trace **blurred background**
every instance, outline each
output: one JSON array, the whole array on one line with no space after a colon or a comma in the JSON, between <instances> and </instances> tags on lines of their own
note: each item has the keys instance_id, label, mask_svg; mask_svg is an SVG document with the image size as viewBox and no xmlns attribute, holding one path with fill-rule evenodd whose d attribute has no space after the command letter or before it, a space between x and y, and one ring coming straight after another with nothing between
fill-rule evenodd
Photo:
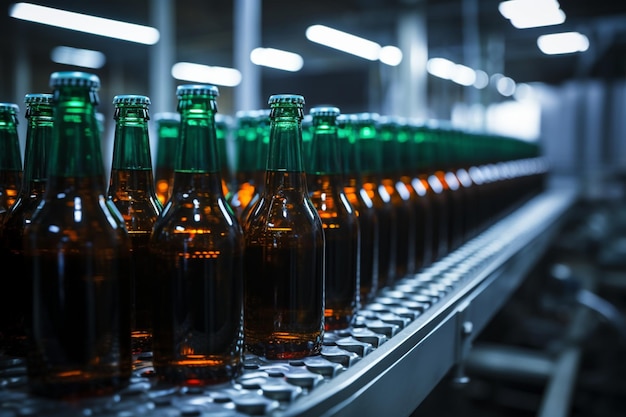
<instances>
[{"instance_id":1,"label":"blurred background","mask_svg":"<svg viewBox=\"0 0 626 417\"><path fill-rule=\"evenodd\" d=\"M554 171L593 179L622 169L626 163L624 83L626 72L626 2L607 0L522 0L519 12L514 3L495 0L365 0L328 1L246 0L220 1L184 0L147 0L94 2L59 0L20 3L2 0L0 10L0 100L21 103L25 93L47 91L50 72L79 69L97 73L102 82L100 110L107 121L106 140L112 140L112 97L117 94L145 94L152 98L152 113L175 110L175 87L186 82L209 82L220 86L219 111L233 116L236 111L263 108L272 93L296 93L304 95L308 106L333 103L343 112L373 111L388 115L449 120L462 128L487 130L542 142ZM85 15L59 16L60 22L52 22L60 10L116 21L102 23L102 30L111 29L113 38L83 31L97 29L101 23L86 22L86 28L67 29L83 23ZM578 33L555 47L549 45L543 36L566 32ZM343 36L358 36L364 44L348 39L348 52L340 49ZM276 57L267 54L277 50L289 55ZM144 26L116 27L121 22Z\"/></svg>"}]
</instances>

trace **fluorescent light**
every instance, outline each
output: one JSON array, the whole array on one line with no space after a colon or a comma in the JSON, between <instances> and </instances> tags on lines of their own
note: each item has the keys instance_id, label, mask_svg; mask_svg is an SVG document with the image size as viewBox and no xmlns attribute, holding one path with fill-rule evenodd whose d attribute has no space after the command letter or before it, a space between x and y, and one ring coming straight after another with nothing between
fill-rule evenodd
<instances>
[{"instance_id":1,"label":"fluorescent light","mask_svg":"<svg viewBox=\"0 0 626 417\"><path fill-rule=\"evenodd\" d=\"M379 58L382 63L392 66L396 66L400 64L403 58L402 51L398 47L392 46L383 46L380 51Z\"/></svg>"},{"instance_id":2,"label":"fluorescent light","mask_svg":"<svg viewBox=\"0 0 626 417\"><path fill-rule=\"evenodd\" d=\"M565 14L556 0L508 0L500 3L498 7L501 14L510 21L513 26L519 29L538 27L561 24L565 21Z\"/></svg>"},{"instance_id":3,"label":"fluorescent light","mask_svg":"<svg viewBox=\"0 0 626 417\"><path fill-rule=\"evenodd\" d=\"M250 52L250 61L257 65L293 72L299 71L303 65L303 58L298 54L272 48L256 48Z\"/></svg>"},{"instance_id":4,"label":"fluorescent light","mask_svg":"<svg viewBox=\"0 0 626 417\"><path fill-rule=\"evenodd\" d=\"M488 86L489 82L489 77L487 73L485 71L481 70L476 70L475 73L475 80L473 84L474 87L478 89L482 89Z\"/></svg>"},{"instance_id":5,"label":"fluorescent light","mask_svg":"<svg viewBox=\"0 0 626 417\"><path fill-rule=\"evenodd\" d=\"M465 86L469 86L473 85L476 79L476 75L475 71L471 68L461 64L455 64L451 79L452 81Z\"/></svg>"},{"instance_id":6,"label":"fluorescent light","mask_svg":"<svg viewBox=\"0 0 626 417\"><path fill-rule=\"evenodd\" d=\"M589 41L586 36L578 32L561 32L563 33L558 33L543 35L538 37L537 42L538 47L543 53L552 55L553 54L562 54L579 52L583 52L587 50L589 46Z\"/></svg>"},{"instance_id":7,"label":"fluorescent light","mask_svg":"<svg viewBox=\"0 0 626 417\"><path fill-rule=\"evenodd\" d=\"M454 73L456 63L444 58L436 57L434 58L430 58L427 62L426 68L429 73L434 76L445 79L451 79Z\"/></svg>"},{"instance_id":8,"label":"fluorescent light","mask_svg":"<svg viewBox=\"0 0 626 417\"><path fill-rule=\"evenodd\" d=\"M180 62L172 65L171 73L174 78L181 80L225 86L232 87L239 85L242 77L241 72L235 69L184 62Z\"/></svg>"},{"instance_id":9,"label":"fluorescent light","mask_svg":"<svg viewBox=\"0 0 626 417\"><path fill-rule=\"evenodd\" d=\"M377 43L354 35L321 25L314 25L307 28L305 34L308 40L351 54L373 61L378 60L380 55L381 46Z\"/></svg>"},{"instance_id":10,"label":"fluorescent light","mask_svg":"<svg viewBox=\"0 0 626 417\"><path fill-rule=\"evenodd\" d=\"M92 50L82 49L65 46L57 46L51 52L51 57L52 61L57 63L82 67L96 69L103 67L106 61L105 55L101 52Z\"/></svg>"},{"instance_id":11,"label":"fluorescent light","mask_svg":"<svg viewBox=\"0 0 626 417\"><path fill-rule=\"evenodd\" d=\"M516 89L516 84L514 80L509 77L503 76L498 77L496 84L496 88L499 93L504 96L510 96L514 94Z\"/></svg>"},{"instance_id":12,"label":"fluorescent light","mask_svg":"<svg viewBox=\"0 0 626 417\"><path fill-rule=\"evenodd\" d=\"M158 42L160 35L158 30L152 27L124 22L93 16L42 6L26 3L16 3L11 6L9 10L9 15L14 18L63 28L108 37L134 42L151 45Z\"/></svg>"}]
</instances>

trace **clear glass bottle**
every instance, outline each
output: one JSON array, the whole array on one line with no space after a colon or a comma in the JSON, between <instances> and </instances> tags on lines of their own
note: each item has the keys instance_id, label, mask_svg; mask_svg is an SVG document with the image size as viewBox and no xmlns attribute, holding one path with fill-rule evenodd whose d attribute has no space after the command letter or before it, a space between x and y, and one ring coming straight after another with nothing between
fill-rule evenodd
<instances>
[{"instance_id":1,"label":"clear glass bottle","mask_svg":"<svg viewBox=\"0 0 626 417\"><path fill-rule=\"evenodd\" d=\"M175 112L161 112L154 115L153 119L156 124L157 142L156 157L156 161L154 169L155 183L157 196L163 207L169 199L171 194L174 170L174 164L177 148L180 125L180 114Z\"/></svg>"},{"instance_id":2,"label":"clear glass bottle","mask_svg":"<svg viewBox=\"0 0 626 417\"><path fill-rule=\"evenodd\" d=\"M155 224L151 241L151 250L154 267L155 307L153 338L153 352L155 372L161 381L182 385L210 385L227 382L238 376L242 369L242 330L243 322L242 299L242 268L243 236L241 228L223 193L221 171L216 140L215 114L217 110L218 87L210 85L181 85L177 87L178 109L181 115L181 127L176 158L172 195Z\"/></svg>"},{"instance_id":3,"label":"clear glass bottle","mask_svg":"<svg viewBox=\"0 0 626 417\"><path fill-rule=\"evenodd\" d=\"M95 112L98 101L99 78L93 74L72 71L51 73L50 82L54 96L54 123L48 163L46 188L42 200L25 229L24 246L27 271L33 302L29 324L28 372L30 391L44 396L71 397L112 393L127 384L130 377L132 361L130 346L130 240L120 213L106 197L103 163Z\"/></svg>"},{"instance_id":4,"label":"clear glass bottle","mask_svg":"<svg viewBox=\"0 0 626 417\"><path fill-rule=\"evenodd\" d=\"M325 238L325 331L344 329L350 326L360 305L360 249L361 239L357 215L343 188L343 174L339 158L338 128L336 120L341 111L336 107L318 106L309 110L312 120L312 131L309 166L306 173L309 196L321 219L323 225Z\"/></svg>"},{"instance_id":5,"label":"clear glass bottle","mask_svg":"<svg viewBox=\"0 0 626 417\"><path fill-rule=\"evenodd\" d=\"M245 316L244 335L246 346L249 352L271 359L293 359L320 354L324 332L324 233L321 220L309 197L302 157L302 125L304 98L299 95L284 94L271 96L268 101L270 108L270 146L267 159L265 188L260 198L252 208L244 227L245 244L244 275L245 282L244 305Z\"/></svg>"},{"instance_id":6,"label":"clear glass bottle","mask_svg":"<svg viewBox=\"0 0 626 417\"><path fill-rule=\"evenodd\" d=\"M24 270L24 251L23 247L24 229L30 223L33 213L41 201L45 189L48 148L52 134L53 122L52 94L27 94L24 100L26 107L25 117L27 121L24 161L24 171L21 187L16 199L5 216L4 222L0 227L0 265L11 265L18 270ZM0 354L4 353L13 357L25 357L26 347L26 312L31 303L26 280L22 279L4 279L3 290L0 294Z\"/></svg>"},{"instance_id":7,"label":"clear glass bottle","mask_svg":"<svg viewBox=\"0 0 626 417\"><path fill-rule=\"evenodd\" d=\"M1 225L7 212L14 203L19 192L22 182L23 170L22 159L17 128L19 123L18 120L19 106L14 103L0 103L0 225Z\"/></svg>"},{"instance_id":8,"label":"clear glass bottle","mask_svg":"<svg viewBox=\"0 0 626 417\"><path fill-rule=\"evenodd\" d=\"M150 98L142 95L118 95L113 98L115 125L113 155L107 197L120 211L131 240L132 307L131 312L131 346L133 355L152 351L153 277L149 255L149 240L156 220L162 210L162 206L156 194L152 166L148 127Z\"/></svg>"}]
</instances>

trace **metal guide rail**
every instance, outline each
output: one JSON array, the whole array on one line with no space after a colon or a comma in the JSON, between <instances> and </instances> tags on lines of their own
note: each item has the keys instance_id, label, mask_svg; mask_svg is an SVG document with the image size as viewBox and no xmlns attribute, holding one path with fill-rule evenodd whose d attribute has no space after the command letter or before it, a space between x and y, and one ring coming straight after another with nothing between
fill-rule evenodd
<instances>
[{"instance_id":1,"label":"metal guide rail","mask_svg":"<svg viewBox=\"0 0 626 417\"><path fill-rule=\"evenodd\" d=\"M506 301L547 247L558 230L565 213L577 199L576 186L566 183L546 190L452 253L417 274L398 281L394 286L383 289L374 300L359 311L356 324L349 329L327 333L321 355L294 361L272 361L246 354L243 375L231 384L207 388L195 388L163 386L156 383L149 355L137 358L131 384L115 395L69 403L36 397L28 394L25 362L17 359L0 359L0 417L17 416L130 416L144 415L154 417L199 416L245 416L256 415L276 417L299 416L378 415L409 415L453 366L461 363L476 336Z\"/></svg>"}]
</instances>

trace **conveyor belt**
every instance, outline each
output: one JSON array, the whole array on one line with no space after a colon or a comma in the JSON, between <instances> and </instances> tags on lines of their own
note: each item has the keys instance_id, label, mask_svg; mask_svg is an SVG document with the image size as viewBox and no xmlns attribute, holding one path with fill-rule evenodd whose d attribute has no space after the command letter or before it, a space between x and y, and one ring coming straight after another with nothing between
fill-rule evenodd
<instances>
[{"instance_id":1,"label":"conveyor belt","mask_svg":"<svg viewBox=\"0 0 626 417\"><path fill-rule=\"evenodd\" d=\"M376 299L359 311L357 323L353 328L327 334L321 356L295 361L269 361L259 357L246 355L244 374L231 385L208 388L178 388L155 385L149 356L138 358L131 386L116 395L72 404L33 397L28 394L24 363L18 360L0 359L0 417L33 415L44 416L206 416L237 416L260 415L276 417L297 416L409 415L449 371L465 357L473 340L523 280L526 274L548 247L561 225L566 213L577 199L575 183L563 182L552 186L449 255L417 274L400 280L392 287L384 289Z\"/></svg>"}]
</instances>

